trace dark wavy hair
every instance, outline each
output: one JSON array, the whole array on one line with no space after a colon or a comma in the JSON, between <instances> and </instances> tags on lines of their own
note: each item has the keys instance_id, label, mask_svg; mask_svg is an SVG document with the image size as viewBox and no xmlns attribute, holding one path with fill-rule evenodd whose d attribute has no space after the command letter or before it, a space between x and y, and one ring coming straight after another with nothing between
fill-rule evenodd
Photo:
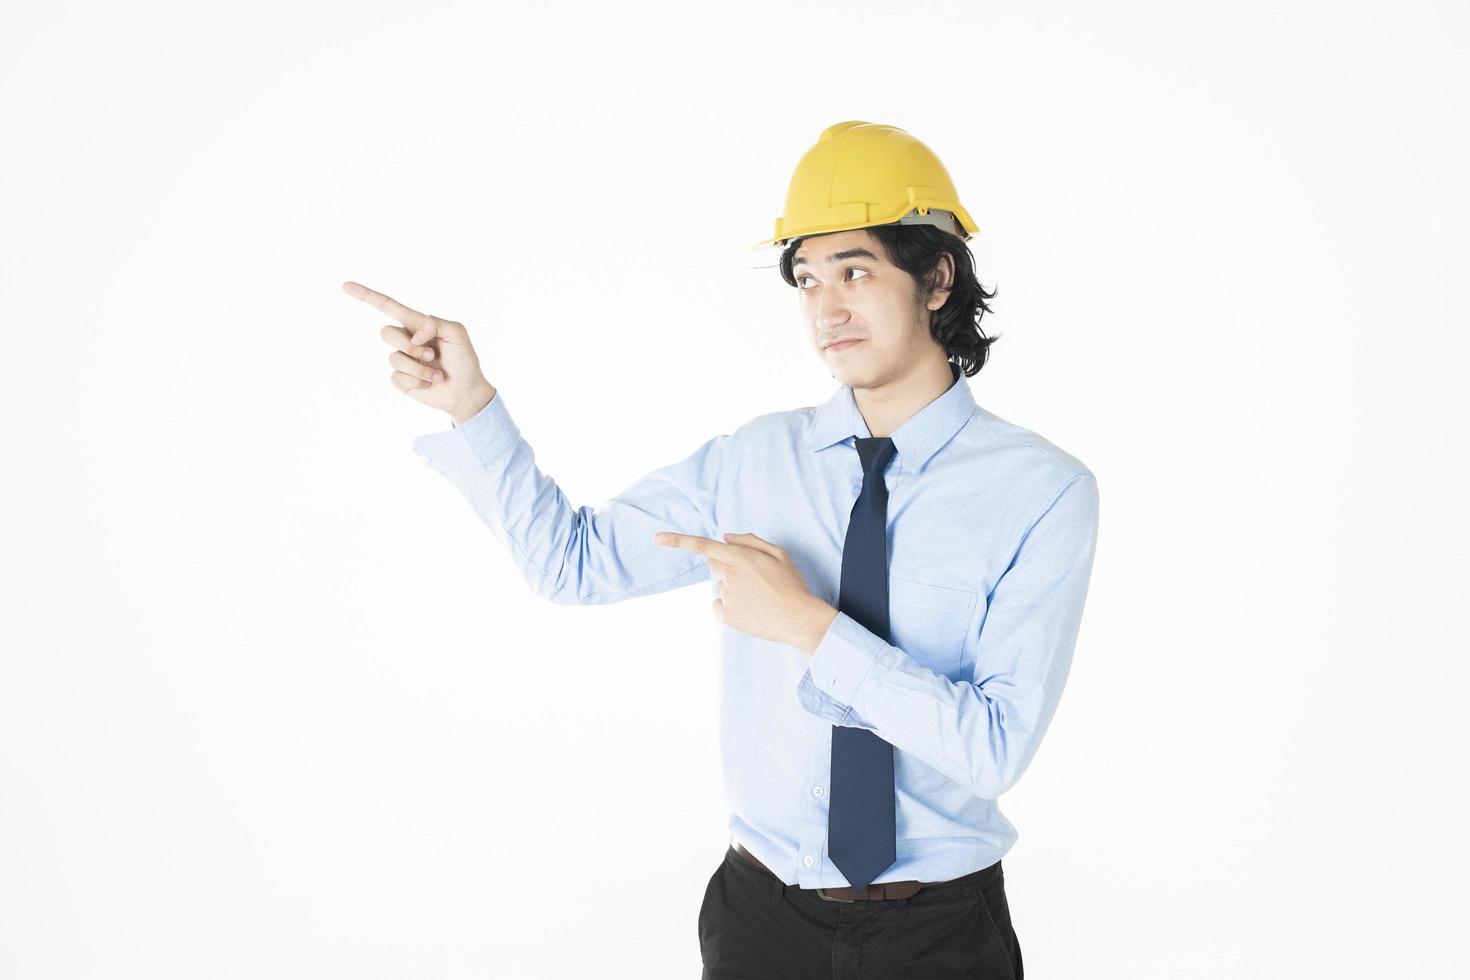
<instances>
[{"instance_id":1,"label":"dark wavy hair","mask_svg":"<svg viewBox=\"0 0 1470 980\"><path fill-rule=\"evenodd\" d=\"M914 281L913 298L921 306L932 294L939 270L941 253L948 253L952 258L955 275L948 301L931 316L930 327L932 338L945 350L948 359L958 363L965 376L973 376L985 365L990 345L1002 335L987 337L979 324L984 314L992 311L985 301L994 298L996 291L986 292L976 276L973 256L966 242L956 235L926 224L886 224L865 228L878 241L890 262L910 274ZM779 265L781 276L788 285L796 288L796 278L792 269L792 258L805 238L795 238L783 249Z\"/></svg>"}]
</instances>

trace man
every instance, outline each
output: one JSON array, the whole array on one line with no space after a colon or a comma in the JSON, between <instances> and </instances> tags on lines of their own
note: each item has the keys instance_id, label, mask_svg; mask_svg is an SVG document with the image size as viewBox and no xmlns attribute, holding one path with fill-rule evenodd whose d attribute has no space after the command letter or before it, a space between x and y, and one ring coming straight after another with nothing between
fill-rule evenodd
<instances>
[{"instance_id":1,"label":"man","mask_svg":"<svg viewBox=\"0 0 1470 980\"><path fill-rule=\"evenodd\" d=\"M400 321L382 329L397 389L450 415L451 429L416 438L413 449L452 480L502 542L535 593L554 602L599 605L710 580L721 631L720 740L732 843L708 883L697 922L705 977L1024 977L1020 948L1010 917L1000 860L1018 837L996 801L1025 771L1055 711L1069 669L1092 567L1098 520L1097 479L1074 455L978 406L965 379L983 365L990 342L977 327L986 308L966 241L976 230L936 157L902 129L852 121L829 127L800 163L775 235L783 278L793 286L813 348L841 386L820 406L770 413L710 439L684 460L655 471L597 509L573 507L536 462L499 392L484 378L463 324L422 314L351 281L343 289Z\"/></svg>"}]
</instances>

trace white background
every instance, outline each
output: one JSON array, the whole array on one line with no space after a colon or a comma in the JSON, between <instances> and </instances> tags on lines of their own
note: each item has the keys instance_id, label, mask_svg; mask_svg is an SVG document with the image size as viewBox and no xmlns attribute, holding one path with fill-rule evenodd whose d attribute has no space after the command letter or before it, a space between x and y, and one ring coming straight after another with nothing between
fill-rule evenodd
<instances>
[{"instance_id":1,"label":"white background","mask_svg":"<svg viewBox=\"0 0 1470 980\"><path fill-rule=\"evenodd\" d=\"M1004 860L1014 920L1030 978L1463 977L1470 969L1464 757L1467 742L1466 273L1470 208L1470 15L1462 3L1002 4L382 4L12 3L0 9L0 307L5 315L3 653L0 657L0 974L7 978L697 977L696 911L727 842L714 727L716 624L704 585L607 607L564 608L537 600L458 493L409 449L448 420L391 388L380 314L340 291L348 278L464 324L543 467L578 505L594 503L760 413L819 403L836 387L797 320L794 292L744 248L771 233L794 164L827 125L854 118L900 125L940 154L981 230L972 245L1001 338L972 386L981 405L1077 454L1099 477L1102 523L1091 591L1066 696L1032 768L1002 804L1021 836Z\"/></svg>"}]
</instances>

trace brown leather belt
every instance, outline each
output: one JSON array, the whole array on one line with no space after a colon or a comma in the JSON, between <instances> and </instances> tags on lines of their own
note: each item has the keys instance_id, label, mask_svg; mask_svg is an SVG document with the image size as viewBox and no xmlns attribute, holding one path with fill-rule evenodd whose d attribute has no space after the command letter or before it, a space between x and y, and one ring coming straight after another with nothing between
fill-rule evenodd
<instances>
[{"instance_id":1,"label":"brown leather belt","mask_svg":"<svg viewBox=\"0 0 1470 980\"><path fill-rule=\"evenodd\" d=\"M926 886L944 884L946 882L920 882L913 879L893 882L873 883L863 890L848 886L832 888L820 888L815 890L818 896L828 901L844 902L890 900L911 898ZM778 878L746 848L737 841L732 844L738 855L766 873Z\"/></svg>"}]
</instances>

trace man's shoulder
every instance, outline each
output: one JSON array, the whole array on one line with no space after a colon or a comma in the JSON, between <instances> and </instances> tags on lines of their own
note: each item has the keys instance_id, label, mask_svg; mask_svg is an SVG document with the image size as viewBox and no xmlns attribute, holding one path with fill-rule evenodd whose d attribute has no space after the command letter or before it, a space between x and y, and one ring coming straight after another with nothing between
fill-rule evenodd
<instances>
[{"instance_id":1,"label":"man's shoulder","mask_svg":"<svg viewBox=\"0 0 1470 980\"><path fill-rule=\"evenodd\" d=\"M807 431L817 410L815 406L804 406L794 408L763 413L751 418L736 428L735 434L745 441L750 442L773 438L789 438L795 435L802 435Z\"/></svg>"},{"instance_id":2,"label":"man's shoulder","mask_svg":"<svg viewBox=\"0 0 1470 980\"><path fill-rule=\"evenodd\" d=\"M1011 477L1035 484L1034 489L1044 492L1047 487L1058 489L1080 475L1095 479L1091 470L1078 456L1036 431L1011 421L977 404L968 425L964 427L966 438L951 446L979 456L989 474L1008 472ZM733 437L746 447L799 444L809 433L819 406L800 406L756 415L734 428Z\"/></svg>"},{"instance_id":3,"label":"man's shoulder","mask_svg":"<svg viewBox=\"0 0 1470 980\"><path fill-rule=\"evenodd\" d=\"M970 427L974 447L996 460L1035 475L1040 481L1060 486L1082 475L1095 479L1091 469L1076 455L1034 430L1011 421L977 404Z\"/></svg>"}]
</instances>

